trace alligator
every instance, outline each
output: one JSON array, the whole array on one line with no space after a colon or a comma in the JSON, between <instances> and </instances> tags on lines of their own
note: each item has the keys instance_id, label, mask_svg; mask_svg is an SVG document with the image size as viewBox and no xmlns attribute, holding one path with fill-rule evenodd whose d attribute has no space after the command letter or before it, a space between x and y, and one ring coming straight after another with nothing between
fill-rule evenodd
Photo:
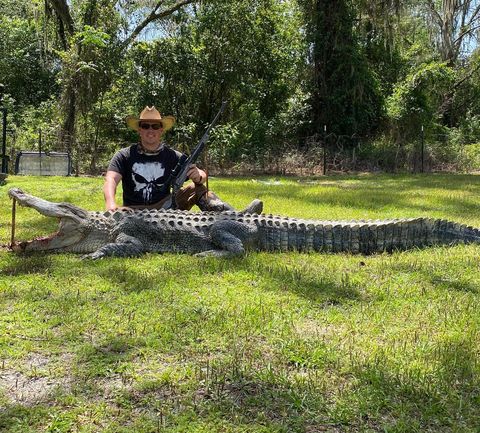
<instances>
[{"instance_id":1,"label":"alligator","mask_svg":"<svg viewBox=\"0 0 480 433\"><path fill-rule=\"evenodd\" d=\"M298 219L279 216L228 211L219 213L210 212L198 213L174 210L143 210L121 209L114 211L88 211L69 203L53 203L25 193L17 188L11 188L8 194L21 205L33 208L44 215L59 218L59 230L52 235L25 242L14 243L11 247L16 252L43 251L81 253L85 258L98 259L108 256L126 257L137 256L147 252L168 253L188 253L203 256L225 257L243 255L246 250L269 251L296 251L343 252L367 254L404 250L417 247L463 243L480 243L480 230L475 228L449 221L424 217L404 219L343 221L329 221Z\"/></svg>"}]
</instances>

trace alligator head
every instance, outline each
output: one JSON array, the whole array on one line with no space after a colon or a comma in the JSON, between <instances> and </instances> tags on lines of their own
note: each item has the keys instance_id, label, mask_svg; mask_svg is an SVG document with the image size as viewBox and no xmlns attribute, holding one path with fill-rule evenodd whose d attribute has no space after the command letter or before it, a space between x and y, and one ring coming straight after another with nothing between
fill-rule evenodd
<instances>
[{"instance_id":1,"label":"alligator head","mask_svg":"<svg viewBox=\"0 0 480 433\"><path fill-rule=\"evenodd\" d=\"M33 208L43 215L50 217L55 217L59 219L59 227L57 232L45 237L40 237L30 241L18 242L11 246L13 251L20 252L53 250L60 251L68 251L89 252L95 248L88 239L92 234L92 218L90 212L68 203L53 203L25 193L18 188L13 188L8 191L8 195L16 200L20 205Z\"/></svg>"}]
</instances>

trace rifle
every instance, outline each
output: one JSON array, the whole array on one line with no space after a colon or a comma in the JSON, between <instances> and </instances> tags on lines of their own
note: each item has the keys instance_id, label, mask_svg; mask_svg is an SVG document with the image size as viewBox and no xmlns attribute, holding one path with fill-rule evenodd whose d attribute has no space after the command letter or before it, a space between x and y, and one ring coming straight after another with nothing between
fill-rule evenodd
<instances>
[{"instance_id":1,"label":"rifle","mask_svg":"<svg viewBox=\"0 0 480 433\"><path fill-rule=\"evenodd\" d=\"M171 173L167 182L172 185L172 191L168 200L162 206L163 209L177 209L176 199L176 195L187 179L187 173L189 170L191 165L195 163L206 145L208 140L210 131L214 127L227 105L227 101L223 101L219 111L209 126L190 156L183 154L180 158L176 166Z\"/></svg>"}]
</instances>

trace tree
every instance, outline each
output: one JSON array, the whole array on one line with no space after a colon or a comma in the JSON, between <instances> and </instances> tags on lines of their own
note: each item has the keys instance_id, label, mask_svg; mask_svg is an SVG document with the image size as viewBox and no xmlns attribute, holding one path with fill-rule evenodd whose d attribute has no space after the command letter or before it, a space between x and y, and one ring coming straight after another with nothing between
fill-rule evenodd
<instances>
[{"instance_id":1,"label":"tree","mask_svg":"<svg viewBox=\"0 0 480 433\"><path fill-rule=\"evenodd\" d=\"M149 24L169 16L181 8L196 0L187 0L147 2L125 2L101 0L83 0L73 3L66 0L46 0L45 5L45 17L55 17L57 35L59 36L62 65L61 85L64 115L60 139L68 150L72 150L75 139L77 113L85 114L89 109L107 89L126 49ZM136 11L144 17L130 31L128 12ZM121 39L122 26L131 32Z\"/></svg>"},{"instance_id":2,"label":"tree","mask_svg":"<svg viewBox=\"0 0 480 433\"><path fill-rule=\"evenodd\" d=\"M15 13L21 16L10 16L6 14L0 17L0 83L5 85L6 93L14 98L17 107L16 111L20 113L25 106L36 105L47 99L57 90L54 84L56 72L51 58L46 58L42 53L39 46L35 24L32 16L27 9L20 8L18 4L12 3L11 7L17 6Z\"/></svg>"},{"instance_id":3,"label":"tree","mask_svg":"<svg viewBox=\"0 0 480 433\"><path fill-rule=\"evenodd\" d=\"M235 2L211 1L197 6L191 13L182 15L177 22L164 37L157 40L135 44L130 51L135 66L130 67L128 81L137 83L138 89L134 96L137 107L153 103L152 97L163 107L167 107L179 120L173 140L191 144L201 135L224 99L229 100L228 111L222 118L222 124L211 135L210 148L217 161L237 159L243 157L253 160L260 158L269 151L281 147L288 134L292 134L294 122L290 113L289 100L299 86L299 68L303 50L299 28L299 17L293 3L270 0L240 0Z\"/></svg>"},{"instance_id":4,"label":"tree","mask_svg":"<svg viewBox=\"0 0 480 433\"><path fill-rule=\"evenodd\" d=\"M466 56L471 50L471 44L472 39L477 41L478 33L477 31L480 27L480 3L476 0L444 0L440 1L428 0L423 0L422 5L431 21L431 34L443 61L450 66L454 66L457 62L460 56Z\"/></svg>"},{"instance_id":5,"label":"tree","mask_svg":"<svg viewBox=\"0 0 480 433\"><path fill-rule=\"evenodd\" d=\"M311 73L309 84L310 123L308 129L309 134L317 134L323 131L324 125L328 125L328 129L338 134L365 134L374 130L381 113L382 103L375 74L368 68L368 64L354 31L354 12L349 0L303 0L302 4L305 16L307 39L309 43L309 66Z\"/></svg>"}]
</instances>

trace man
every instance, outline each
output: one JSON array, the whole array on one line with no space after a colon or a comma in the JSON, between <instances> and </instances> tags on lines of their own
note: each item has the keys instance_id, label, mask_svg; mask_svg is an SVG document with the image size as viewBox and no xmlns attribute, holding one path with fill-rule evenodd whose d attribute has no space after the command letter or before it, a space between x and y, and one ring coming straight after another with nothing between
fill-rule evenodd
<instances>
[{"instance_id":1,"label":"man","mask_svg":"<svg viewBox=\"0 0 480 433\"><path fill-rule=\"evenodd\" d=\"M119 150L113 157L110 163L105 177L104 190L105 201L107 210L113 211L118 207L115 200L117 185L122 181L123 195L123 206L134 208L154 208L159 209L168 199L170 192L169 176L177 164L181 153L166 146L162 140L163 133L169 130L175 124L175 118L171 116L162 117L159 111L154 106L147 107L141 112L139 117L129 116L126 120L128 126L138 132L140 140L138 144ZM194 165L189 168L188 177L193 182L180 189L176 196L177 207L181 210L190 210L195 203L202 211L217 211L234 210L232 206L222 201L204 186L207 179L206 173ZM261 213L263 205L261 201L255 200L242 212L251 213Z\"/></svg>"}]
</instances>

